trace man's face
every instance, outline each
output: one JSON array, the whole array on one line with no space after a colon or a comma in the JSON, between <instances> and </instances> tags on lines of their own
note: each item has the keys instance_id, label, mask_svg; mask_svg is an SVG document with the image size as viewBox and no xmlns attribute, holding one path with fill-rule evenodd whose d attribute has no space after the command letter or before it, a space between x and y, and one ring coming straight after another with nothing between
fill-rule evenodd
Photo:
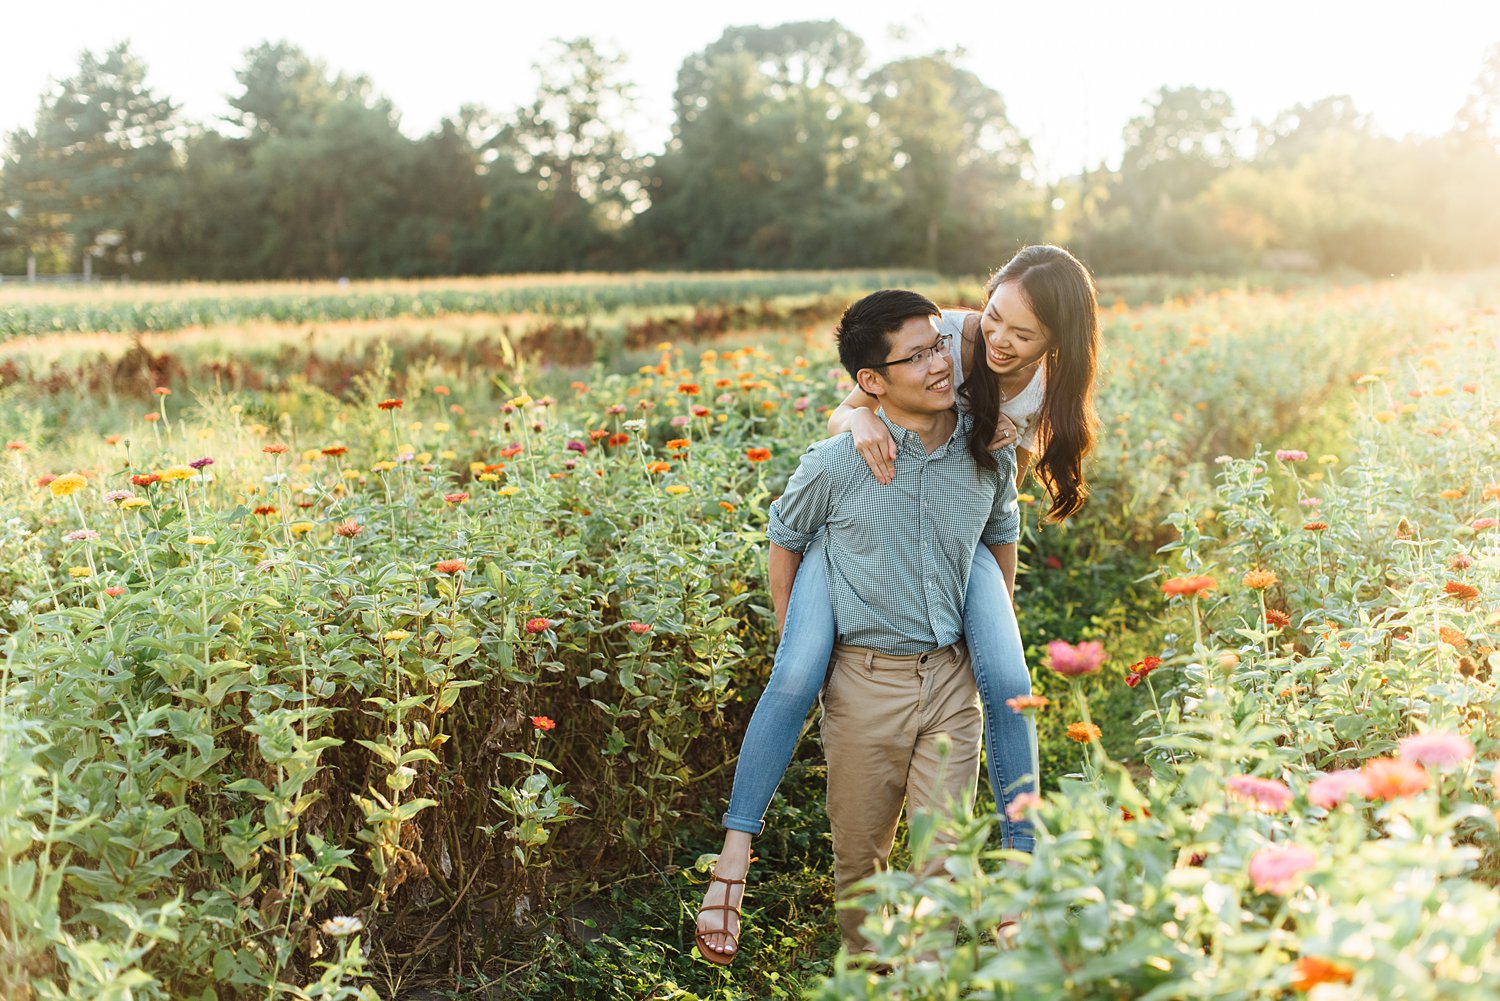
<instances>
[{"instance_id":1,"label":"man's face","mask_svg":"<svg viewBox=\"0 0 1500 1001\"><path fill-rule=\"evenodd\" d=\"M866 369L869 392L878 397L889 415L903 413L930 415L945 412L954 406L955 398L950 357L945 350L928 350L944 344L937 328L937 316L924 316L909 319L894 333L888 336L889 347L884 358L892 363L879 368ZM926 358L901 361L925 350Z\"/></svg>"}]
</instances>

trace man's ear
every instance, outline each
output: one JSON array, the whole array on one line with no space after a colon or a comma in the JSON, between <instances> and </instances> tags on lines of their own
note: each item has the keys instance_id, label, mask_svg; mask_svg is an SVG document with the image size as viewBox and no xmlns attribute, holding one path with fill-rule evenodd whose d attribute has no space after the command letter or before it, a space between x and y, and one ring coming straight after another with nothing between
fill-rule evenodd
<instances>
[{"instance_id":1,"label":"man's ear","mask_svg":"<svg viewBox=\"0 0 1500 1001\"><path fill-rule=\"evenodd\" d=\"M878 397L883 394L885 387L884 378L878 370L871 368L862 368L856 374L856 382L861 390L873 397Z\"/></svg>"}]
</instances>

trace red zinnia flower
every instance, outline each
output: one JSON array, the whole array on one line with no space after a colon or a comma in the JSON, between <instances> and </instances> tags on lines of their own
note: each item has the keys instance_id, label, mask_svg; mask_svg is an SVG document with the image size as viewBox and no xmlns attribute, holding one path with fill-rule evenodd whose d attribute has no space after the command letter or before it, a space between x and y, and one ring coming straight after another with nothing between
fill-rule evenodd
<instances>
[{"instance_id":1,"label":"red zinnia flower","mask_svg":"<svg viewBox=\"0 0 1500 1001\"><path fill-rule=\"evenodd\" d=\"M617 447L625 444L629 442L630 438L629 434L624 432L620 432L610 436L606 443L611 447Z\"/></svg>"},{"instance_id":2,"label":"red zinnia flower","mask_svg":"<svg viewBox=\"0 0 1500 1001\"><path fill-rule=\"evenodd\" d=\"M1135 687L1151 673L1162 665L1162 660L1157 657L1147 657L1133 665L1125 680L1128 687Z\"/></svg>"},{"instance_id":3,"label":"red zinnia flower","mask_svg":"<svg viewBox=\"0 0 1500 1001\"><path fill-rule=\"evenodd\" d=\"M377 405L379 409L386 411L403 408L403 400L399 398L391 398L379 402Z\"/></svg>"},{"instance_id":4,"label":"red zinnia flower","mask_svg":"<svg viewBox=\"0 0 1500 1001\"><path fill-rule=\"evenodd\" d=\"M1474 600L1480 595L1478 589L1468 584L1457 581L1447 581L1444 586L1445 593L1467 603Z\"/></svg>"},{"instance_id":5,"label":"red zinnia flower","mask_svg":"<svg viewBox=\"0 0 1500 1001\"><path fill-rule=\"evenodd\" d=\"M253 514L259 516L266 516L277 513L277 508L272 505L262 505L253 508Z\"/></svg>"},{"instance_id":6,"label":"red zinnia flower","mask_svg":"<svg viewBox=\"0 0 1500 1001\"><path fill-rule=\"evenodd\" d=\"M525 627L526 632L530 634L538 634L543 632L552 626L552 621L544 617L531 618L526 622Z\"/></svg>"},{"instance_id":7,"label":"red zinnia flower","mask_svg":"<svg viewBox=\"0 0 1500 1001\"><path fill-rule=\"evenodd\" d=\"M323 448L320 453L325 456L335 457L345 455L348 451L347 447L339 445Z\"/></svg>"},{"instance_id":8,"label":"red zinnia flower","mask_svg":"<svg viewBox=\"0 0 1500 1001\"><path fill-rule=\"evenodd\" d=\"M1291 622L1291 618L1286 612L1273 608L1266 610L1265 617L1266 624L1275 628L1280 629L1288 627Z\"/></svg>"},{"instance_id":9,"label":"red zinnia flower","mask_svg":"<svg viewBox=\"0 0 1500 1001\"><path fill-rule=\"evenodd\" d=\"M764 447L749 448L746 452L746 459L752 463L758 463L768 461L771 457L771 449Z\"/></svg>"},{"instance_id":10,"label":"red zinnia flower","mask_svg":"<svg viewBox=\"0 0 1500 1001\"><path fill-rule=\"evenodd\" d=\"M460 504L466 502L470 496L468 492L457 492L444 495L445 502L449 504Z\"/></svg>"},{"instance_id":11,"label":"red zinnia flower","mask_svg":"<svg viewBox=\"0 0 1500 1001\"><path fill-rule=\"evenodd\" d=\"M155 473L147 474L135 474L131 476L131 481L133 485L144 487L148 487L158 482L161 478L159 474Z\"/></svg>"}]
</instances>

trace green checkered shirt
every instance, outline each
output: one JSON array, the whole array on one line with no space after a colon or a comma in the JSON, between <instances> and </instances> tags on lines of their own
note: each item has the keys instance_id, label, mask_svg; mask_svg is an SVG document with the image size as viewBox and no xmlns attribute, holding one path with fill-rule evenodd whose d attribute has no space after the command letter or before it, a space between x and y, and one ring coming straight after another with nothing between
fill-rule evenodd
<instances>
[{"instance_id":1,"label":"green checkered shirt","mask_svg":"<svg viewBox=\"0 0 1500 1001\"><path fill-rule=\"evenodd\" d=\"M1014 446L993 452L1000 466L996 473L979 469L966 449L974 421L961 411L950 440L929 454L917 434L891 422L882 409L879 414L897 443L896 474L891 485L879 485L847 433L811 445L782 495L772 506L768 534L773 543L802 554L820 530L826 530L825 558L839 641L901 656L953 644L961 635L963 601L976 546L1012 543L1018 538L1020 520L1014 478Z\"/></svg>"}]
</instances>

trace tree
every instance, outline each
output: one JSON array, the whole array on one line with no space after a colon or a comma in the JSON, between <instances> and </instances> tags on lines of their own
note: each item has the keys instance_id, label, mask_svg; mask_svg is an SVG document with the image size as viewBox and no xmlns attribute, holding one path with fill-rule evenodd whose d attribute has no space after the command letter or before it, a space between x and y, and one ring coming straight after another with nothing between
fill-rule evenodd
<instances>
[{"instance_id":1,"label":"tree","mask_svg":"<svg viewBox=\"0 0 1500 1001\"><path fill-rule=\"evenodd\" d=\"M869 79L870 107L876 118L871 144L883 155L882 169L890 173L895 190L888 219L882 222L889 262L918 265L954 273L979 271L995 265L1006 250L1040 236L1034 198L1024 194L1025 174L1031 164L1030 146L1008 120L1003 99L970 72L957 67L947 52L896 61L876 71Z\"/></svg>"},{"instance_id":2,"label":"tree","mask_svg":"<svg viewBox=\"0 0 1500 1001\"><path fill-rule=\"evenodd\" d=\"M624 57L604 52L589 38L554 42L554 50L535 66L541 78L534 100L513 112L483 148L495 154L484 226L495 239L499 263L527 270L556 270L608 262L614 239L632 215L641 189L635 162L619 120L633 107L633 88L620 77Z\"/></svg>"},{"instance_id":3,"label":"tree","mask_svg":"<svg viewBox=\"0 0 1500 1001\"><path fill-rule=\"evenodd\" d=\"M1279 112L1272 121L1257 125L1257 162L1262 165L1291 165L1332 137L1370 138L1373 132L1371 118L1357 110L1352 98L1346 95L1326 97L1308 104L1298 104Z\"/></svg>"},{"instance_id":4,"label":"tree","mask_svg":"<svg viewBox=\"0 0 1500 1001\"><path fill-rule=\"evenodd\" d=\"M656 165L649 192L651 206L641 219L642 243L653 256L695 267L787 266L856 263L867 250L873 200L866 159L870 117L861 89L865 62L863 41L835 21L790 23L774 27L732 27L701 52L689 56L679 71L673 137Z\"/></svg>"},{"instance_id":5,"label":"tree","mask_svg":"<svg viewBox=\"0 0 1500 1001\"><path fill-rule=\"evenodd\" d=\"M1234 111L1231 99L1222 91L1187 86L1162 88L1149 100L1146 113L1130 120L1124 131L1125 150L1122 156L1119 186L1123 201L1131 208L1138 224L1148 225L1173 202L1187 202L1208 187L1215 175L1235 162L1235 129L1232 124Z\"/></svg>"},{"instance_id":6,"label":"tree","mask_svg":"<svg viewBox=\"0 0 1500 1001\"><path fill-rule=\"evenodd\" d=\"M1492 151L1500 153L1500 42L1488 48L1478 74L1462 107L1457 115L1456 131L1462 135L1476 137L1479 143L1487 143Z\"/></svg>"},{"instance_id":7,"label":"tree","mask_svg":"<svg viewBox=\"0 0 1500 1001\"><path fill-rule=\"evenodd\" d=\"M104 270L131 271L141 263L140 206L144 188L173 174L175 163L172 141L180 127L174 104L153 94L146 84L146 67L123 42L99 57L85 50L77 72L42 97L33 129L16 131L8 138L4 173L5 199L17 208L16 223L27 249L34 252L65 245L71 264L78 265L86 254L97 258Z\"/></svg>"}]
</instances>

